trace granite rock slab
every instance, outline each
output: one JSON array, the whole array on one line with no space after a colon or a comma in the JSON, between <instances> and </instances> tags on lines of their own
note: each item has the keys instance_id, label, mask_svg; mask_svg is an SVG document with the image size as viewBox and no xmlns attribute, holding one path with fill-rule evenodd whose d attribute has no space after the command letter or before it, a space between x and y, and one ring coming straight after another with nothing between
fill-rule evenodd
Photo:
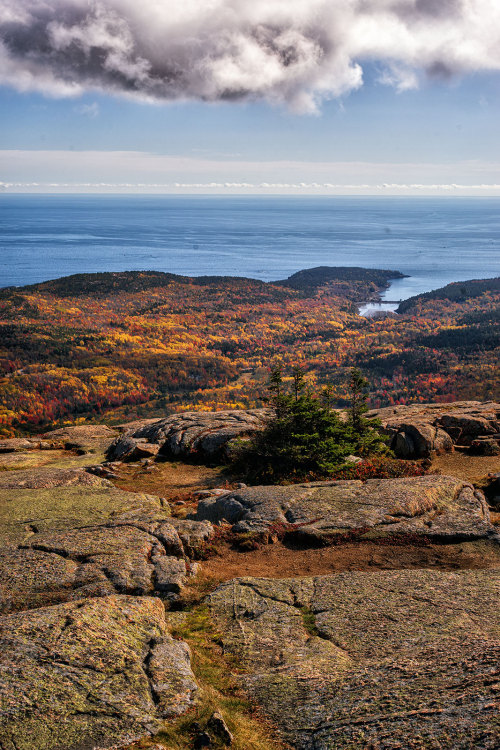
<instances>
[{"instance_id":1,"label":"granite rock slab","mask_svg":"<svg viewBox=\"0 0 500 750\"><path fill-rule=\"evenodd\" d=\"M484 495L467 482L451 477L432 475L422 477L398 479L374 479L363 482L355 480L310 483L287 486L270 486L250 487L199 500L196 516L197 520L207 520L213 523L228 522L235 533L272 534L273 530L278 528L302 541L312 544L328 543L347 535L354 535L362 540L400 536L422 536L443 541L463 541L489 537L495 534Z\"/></svg>"},{"instance_id":2,"label":"granite rock slab","mask_svg":"<svg viewBox=\"0 0 500 750\"><path fill-rule=\"evenodd\" d=\"M127 430L114 441L108 452L108 457L112 460L135 460L151 450L151 445L158 445L160 455L184 458L200 457L212 460L223 457L227 454L228 446L237 438L246 437L262 429L270 411L266 409L255 409L251 410L231 410L212 412L182 412L154 422L146 419L143 425L135 423L131 429Z\"/></svg>"},{"instance_id":3,"label":"granite rock slab","mask_svg":"<svg viewBox=\"0 0 500 750\"><path fill-rule=\"evenodd\" d=\"M200 535L205 541L213 536L213 528L209 523L186 522L188 529L183 531L183 521L176 522L182 537L175 526L168 522L137 518L104 525L37 533L31 535L28 540L14 548L10 546L0 552L0 612L7 612L93 596L104 596L115 593L134 595L161 595L165 600L176 601L188 580L198 570L189 560L193 550L191 538L194 533L190 527L201 526Z\"/></svg>"},{"instance_id":4,"label":"granite rock slab","mask_svg":"<svg viewBox=\"0 0 500 750\"><path fill-rule=\"evenodd\" d=\"M170 516L170 509L157 497L143 493L128 492L117 488L109 481L95 476L82 469L56 469L48 467L41 467L36 469L0 472L0 546L24 544L33 534L54 530L72 529L90 525L101 525L110 521L117 522L139 517L160 520Z\"/></svg>"},{"instance_id":5,"label":"granite rock slab","mask_svg":"<svg viewBox=\"0 0 500 750\"><path fill-rule=\"evenodd\" d=\"M10 750L96 750L141 739L157 732L165 720L182 714L192 706L197 689L190 665L190 654L187 645L172 638L168 631L163 605L158 599L110 596L102 599L89 599L0 617L0 749Z\"/></svg>"},{"instance_id":6,"label":"granite rock slab","mask_svg":"<svg viewBox=\"0 0 500 750\"><path fill-rule=\"evenodd\" d=\"M58 447L62 447L67 450L72 450L82 454L103 452L117 436L117 431L105 425L78 425L59 428L46 433L42 436L44 440Z\"/></svg>"},{"instance_id":7,"label":"granite rock slab","mask_svg":"<svg viewBox=\"0 0 500 750\"><path fill-rule=\"evenodd\" d=\"M351 572L313 578L277 580L244 578L224 583L209 597L209 607L221 636L225 652L237 658L243 667L241 683L279 728L285 740L298 750L363 750L367 748L419 750L434 748L444 750L498 749L500 670L500 618L498 607L500 588L500 570L451 572L414 570L408 571Z\"/></svg>"}]
</instances>

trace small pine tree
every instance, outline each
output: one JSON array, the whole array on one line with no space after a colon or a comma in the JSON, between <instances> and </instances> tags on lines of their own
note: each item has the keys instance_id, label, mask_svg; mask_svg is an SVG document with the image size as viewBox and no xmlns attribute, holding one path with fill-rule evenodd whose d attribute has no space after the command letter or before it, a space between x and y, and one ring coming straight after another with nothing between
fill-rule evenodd
<instances>
[{"instance_id":1,"label":"small pine tree","mask_svg":"<svg viewBox=\"0 0 500 750\"><path fill-rule=\"evenodd\" d=\"M386 438L378 430L381 425L380 420L374 419L368 419L364 416L368 410L367 404L369 383L358 368L352 368L350 375L350 401L348 421L355 444L355 453L363 456L387 453Z\"/></svg>"},{"instance_id":2,"label":"small pine tree","mask_svg":"<svg viewBox=\"0 0 500 750\"><path fill-rule=\"evenodd\" d=\"M275 481L326 477L343 464L346 456L352 453L354 446L349 431L331 408L305 389L304 374L297 366L293 372L292 394L284 392L282 371L276 368L272 373L269 386L271 393L269 401L274 410L265 430L256 434L240 452L235 468L245 473L254 481Z\"/></svg>"},{"instance_id":3,"label":"small pine tree","mask_svg":"<svg viewBox=\"0 0 500 750\"><path fill-rule=\"evenodd\" d=\"M376 430L377 423L362 416L367 411L366 396L367 382L358 370L351 373L351 406L347 420L342 421L331 407L332 388L328 385L319 398L305 388L304 372L297 367L293 369L292 393L285 392L282 372L279 367L272 371L269 384L270 396L269 401L273 412L264 430L256 434L241 446L233 465L235 471L246 476L252 481L272 482L327 478L344 466L346 457L354 452L365 456L386 451L384 441Z\"/></svg>"}]
</instances>

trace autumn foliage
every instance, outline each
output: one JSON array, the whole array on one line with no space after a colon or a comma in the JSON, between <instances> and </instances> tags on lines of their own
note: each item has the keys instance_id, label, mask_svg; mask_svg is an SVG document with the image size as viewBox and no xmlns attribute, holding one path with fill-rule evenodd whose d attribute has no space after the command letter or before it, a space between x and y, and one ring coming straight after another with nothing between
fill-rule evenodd
<instances>
[{"instance_id":1,"label":"autumn foliage","mask_svg":"<svg viewBox=\"0 0 500 750\"><path fill-rule=\"evenodd\" d=\"M271 366L281 366L285 372L298 364L306 374L306 382L315 388L330 383L332 404L348 404L347 374L354 365L360 367L371 383L370 404L375 407L401 403L499 397L499 288L491 283L475 286L473 294L429 296L405 304L405 314L377 321L358 316L357 305L373 294L376 282L364 277L331 279L300 287L265 283L249 279L227 277L194 279L150 272L84 275L0 292L0 432L6 435L19 431L40 431L59 422L100 418L122 420L143 413L158 415L185 409L243 408L262 405Z\"/></svg>"}]
</instances>

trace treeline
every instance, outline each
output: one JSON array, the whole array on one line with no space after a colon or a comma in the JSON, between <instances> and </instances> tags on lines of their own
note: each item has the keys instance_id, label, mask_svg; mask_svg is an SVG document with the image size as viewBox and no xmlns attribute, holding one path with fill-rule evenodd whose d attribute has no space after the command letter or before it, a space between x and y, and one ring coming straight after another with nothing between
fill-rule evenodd
<instances>
[{"instance_id":1,"label":"treeline","mask_svg":"<svg viewBox=\"0 0 500 750\"><path fill-rule=\"evenodd\" d=\"M299 364L310 388L331 384L333 402L343 406L348 398L346 383L351 367L360 366L371 382L370 402L373 407L410 402L500 397L499 309L500 293L497 286L484 282L475 284L475 292L463 300L428 296L406 314L381 320L361 318L354 301L371 293L377 272L381 278L392 272L367 270L363 281L355 268L341 271L359 277L348 280L324 276L324 269L310 269L309 274L316 282L320 273L324 283L308 291L241 278L191 278L157 273L83 274L29 287L3 290L0 294L0 431L4 434L43 428L57 421L97 417L125 419L146 408L161 413L189 408L244 408L262 405L271 366L278 366L287 372Z\"/></svg>"},{"instance_id":2,"label":"treeline","mask_svg":"<svg viewBox=\"0 0 500 750\"><path fill-rule=\"evenodd\" d=\"M400 303L397 312L402 314L410 312L423 303L433 300L449 300L455 302L462 302L479 297L489 292L497 295L500 291L500 277L496 277L489 279L470 280L461 282L454 282L449 284L444 287L412 297Z\"/></svg>"}]
</instances>

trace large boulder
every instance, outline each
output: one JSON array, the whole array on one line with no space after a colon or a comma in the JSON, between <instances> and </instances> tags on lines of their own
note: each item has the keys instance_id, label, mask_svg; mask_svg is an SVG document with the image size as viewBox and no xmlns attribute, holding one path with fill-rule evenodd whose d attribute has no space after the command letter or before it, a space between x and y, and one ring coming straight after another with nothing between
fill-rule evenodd
<instances>
[{"instance_id":1,"label":"large boulder","mask_svg":"<svg viewBox=\"0 0 500 750\"><path fill-rule=\"evenodd\" d=\"M453 441L449 434L440 428L422 421L415 420L413 423L402 421L395 426L393 422L386 425L385 429L391 438L391 448L399 458L419 458L428 457L432 452L441 453L453 450Z\"/></svg>"},{"instance_id":2,"label":"large boulder","mask_svg":"<svg viewBox=\"0 0 500 750\"><path fill-rule=\"evenodd\" d=\"M496 456L500 455L500 442L492 438L483 437L471 440L469 451L472 454L484 456Z\"/></svg>"},{"instance_id":3,"label":"large boulder","mask_svg":"<svg viewBox=\"0 0 500 750\"><path fill-rule=\"evenodd\" d=\"M214 523L226 522L232 524L233 532L262 534L285 533L312 544L326 544L346 536L368 539L413 535L449 541L484 538L494 534L486 502L482 493L466 482L452 477L431 475L417 478L318 482L297 485L249 487L199 500L196 518Z\"/></svg>"},{"instance_id":4,"label":"large boulder","mask_svg":"<svg viewBox=\"0 0 500 750\"><path fill-rule=\"evenodd\" d=\"M454 445L468 446L479 437L486 437L497 441L500 437L500 404L495 402L464 401L442 404L418 404L387 407L368 412L368 417L378 417L390 439L390 446L400 458L420 458L427 457L433 452L441 453L452 450Z\"/></svg>"},{"instance_id":5,"label":"large boulder","mask_svg":"<svg viewBox=\"0 0 500 750\"><path fill-rule=\"evenodd\" d=\"M134 741L158 732L163 720L179 716L192 706L197 688L190 666L190 655L187 645L172 638L168 631L163 605L158 599L111 596L101 599L89 599L0 617L0 747L5 750L96 750Z\"/></svg>"},{"instance_id":6,"label":"large boulder","mask_svg":"<svg viewBox=\"0 0 500 750\"><path fill-rule=\"evenodd\" d=\"M223 583L209 598L209 606L226 652L240 661L242 685L261 706L291 746L301 750L364 750L368 748L418 750L498 749L498 663L500 655L498 600L500 593L500 570L447 572L414 570L410 571L352 572L321 577L278 580L244 578Z\"/></svg>"},{"instance_id":7,"label":"large boulder","mask_svg":"<svg viewBox=\"0 0 500 750\"><path fill-rule=\"evenodd\" d=\"M270 410L264 409L234 410L212 412L182 412L154 422L147 420L141 425L134 424L132 428L126 431L114 441L108 452L108 457L113 460L133 460L144 455L144 450L150 450L151 444L159 446L159 451L162 455L186 458L195 456L211 460L223 457L231 443L237 438L248 436L263 428Z\"/></svg>"}]
</instances>

